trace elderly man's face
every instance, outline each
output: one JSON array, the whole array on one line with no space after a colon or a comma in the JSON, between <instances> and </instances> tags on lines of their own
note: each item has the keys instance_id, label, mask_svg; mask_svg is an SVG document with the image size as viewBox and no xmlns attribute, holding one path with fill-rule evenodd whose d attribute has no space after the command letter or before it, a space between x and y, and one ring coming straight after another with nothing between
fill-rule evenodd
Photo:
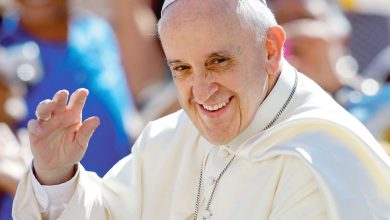
<instances>
[{"instance_id":1,"label":"elderly man's face","mask_svg":"<svg viewBox=\"0 0 390 220\"><path fill-rule=\"evenodd\" d=\"M198 4L194 9L190 3L183 7L179 1L170 6L164 13L160 35L162 44L173 75L180 103L202 135L213 144L226 144L236 136L250 124L259 106L264 99L268 89L268 78L265 65L267 57L264 45L256 40L254 32L240 21L234 10L231 11L216 1L206 1L192 3Z\"/></svg>"}]
</instances>

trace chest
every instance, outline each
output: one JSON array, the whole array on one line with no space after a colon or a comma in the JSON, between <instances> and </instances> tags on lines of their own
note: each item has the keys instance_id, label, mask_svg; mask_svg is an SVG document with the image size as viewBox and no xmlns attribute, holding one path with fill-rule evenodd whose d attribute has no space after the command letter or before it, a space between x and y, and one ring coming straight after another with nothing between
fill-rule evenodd
<instances>
[{"instance_id":1,"label":"chest","mask_svg":"<svg viewBox=\"0 0 390 220\"><path fill-rule=\"evenodd\" d=\"M163 173L170 173L173 175L163 176L162 181L156 182L153 189L143 189L150 195L145 197L143 214L143 219L156 219L165 216L165 219L194 219L195 209L199 220L211 215L211 219L267 219L272 209L273 201L278 183L283 172L283 161L278 159L255 163L243 158L237 157L232 161L233 155L214 148L201 159L195 160L191 157L186 159L184 163L191 163L193 168L188 170L184 169L178 169L176 173L168 172ZM186 167L186 164L178 164L178 167ZM148 193L152 190L154 193Z\"/></svg>"}]
</instances>

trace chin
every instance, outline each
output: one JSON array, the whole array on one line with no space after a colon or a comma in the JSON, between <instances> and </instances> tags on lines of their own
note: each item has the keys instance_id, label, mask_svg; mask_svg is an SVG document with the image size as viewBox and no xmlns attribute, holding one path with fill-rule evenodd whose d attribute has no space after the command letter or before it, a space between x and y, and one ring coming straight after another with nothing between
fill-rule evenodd
<instances>
[{"instance_id":1,"label":"chin","mask_svg":"<svg viewBox=\"0 0 390 220\"><path fill-rule=\"evenodd\" d=\"M217 145L225 145L229 143L234 137L228 137L225 135L201 135L206 138L206 140L212 144Z\"/></svg>"}]
</instances>

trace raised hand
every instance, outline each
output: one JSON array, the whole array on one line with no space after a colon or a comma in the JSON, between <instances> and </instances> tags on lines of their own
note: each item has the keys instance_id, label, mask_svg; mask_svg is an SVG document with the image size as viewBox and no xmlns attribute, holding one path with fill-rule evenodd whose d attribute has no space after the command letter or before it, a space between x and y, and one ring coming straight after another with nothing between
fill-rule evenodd
<instances>
[{"instance_id":1,"label":"raised hand","mask_svg":"<svg viewBox=\"0 0 390 220\"><path fill-rule=\"evenodd\" d=\"M28 126L31 148L34 157L33 164L36 176L39 182L44 185L50 185L59 184L67 181L74 175L75 169L75 165L82 159L84 155L93 132L98 126L101 123L97 117L91 117L82 122L82 111L88 95L88 90L84 89L79 89L71 95L68 105L67 103L69 94L67 90L62 90L56 93L52 100L43 100L37 107L36 113L37 119L29 121Z\"/></svg>"}]
</instances>

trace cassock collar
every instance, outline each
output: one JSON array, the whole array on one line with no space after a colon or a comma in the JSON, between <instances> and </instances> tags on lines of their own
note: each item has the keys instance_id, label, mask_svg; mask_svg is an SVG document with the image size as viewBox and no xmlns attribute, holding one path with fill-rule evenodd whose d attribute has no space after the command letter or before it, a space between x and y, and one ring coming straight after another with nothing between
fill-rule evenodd
<instances>
[{"instance_id":1,"label":"cassock collar","mask_svg":"<svg viewBox=\"0 0 390 220\"><path fill-rule=\"evenodd\" d=\"M270 93L259 107L257 112L253 120L247 128L243 131L236 137L227 145L226 149L232 153L238 153L237 150L239 151L243 150L238 147L250 138L264 131L262 130L275 118L277 114L286 102L290 95L293 89L295 81L296 73L295 68L290 65L287 61L283 60L283 65L281 73L274 87ZM283 115L288 114L287 109L282 113L282 117ZM280 123L280 119L275 121L274 125Z\"/></svg>"}]
</instances>

